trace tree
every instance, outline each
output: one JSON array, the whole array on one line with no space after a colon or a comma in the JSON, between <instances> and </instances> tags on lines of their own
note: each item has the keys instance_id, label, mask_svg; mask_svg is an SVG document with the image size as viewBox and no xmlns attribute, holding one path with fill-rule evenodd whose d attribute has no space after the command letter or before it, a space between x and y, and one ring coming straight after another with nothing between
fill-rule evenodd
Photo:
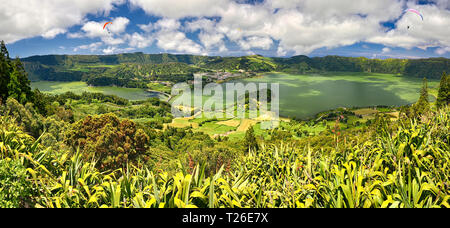
<instances>
[{"instance_id":1,"label":"tree","mask_svg":"<svg viewBox=\"0 0 450 228\"><path fill-rule=\"evenodd\" d=\"M13 64L13 69L10 75L9 83L7 85L8 93L8 97L14 98L15 99L21 103L24 104L28 102L32 102L33 100L33 94L30 85L30 81L28 80L28 76L19 58L16 58L16 59Z\"/></svg>"},{"instance_id":2,"label":"tree","mask_svg":"<svg viewBox=\"0 0 450 228\"><path fill-rule=\"evenodd\" d=\"M245 135L244 144L246 150L258 150L259 148L255 135L253 127L250 127L247 131Z\"/></svg>"},{"instance_id":3,"label":"tree","mask_svg":"<svg viewBox=\"0 0 450 228\"><path fill-rule=\"evenodd\" d=\"M25 105L21 104L16 100L12 98L8 98L5 102L0 111L0 115L5 116L9 116L14 117L16 123L24 128L25 131L29 133L34 137L38 137L42 134L43 130L43 117L37 113L35 109L33 108L33 104L29 103Z\"/></svg>"},{"instance_id":4,"label":"tree","mask_svg":"<svg viewBox=\"0 0 450 228\"><path fill-rule=\"evenodd\" d=\"M423 86L421 90L421 95L417 103L413 105L413 113L415 117L419 117L419 116L424 114L430 111L429 96L428 91L428 87L427 80L425 77L423 80Z\"/></svg>"},{"instance_id":5,"label":"tree","mask_svg":"<svg viewBox=\"0 0 450 228\"><path fill-rule=\"evenodd\" d=\"M442 108L444 106L449 104L450 102L450 79L446 73L447 72L444 72L441 79L439 88L437 100L436 105L438 109Z\"/></svg>"},{"instance_id":6,"label":"tree","mask_svg":"<svg viewBox=\"0 0 450 228\"><path fill-rule=\"evenodd\" d=\"M9 53L3 40L0 43L0 103L5 103L8 97L14 98L22 104L26 104L28 102L33 102L33 93L30 86L30 81L28 80L28 76L19 58L17 58L13 63L9 57Z\"/></svg>"},{"instance_id":7,"label":"tree","mask_svg":"<svg viewBox=\"0 0 450 228\"><path fill-rule=\"evenodd\" d=\"M8 96L8 91L7 86L10 80L9 77L10 77L11 67L11 62L9 58L9 54L6 48L4 41L1 41L0 46L0 102L4 102Z\"/></svg>"},{"instance_id":8,"label":"tree","mask_svg":"<svg viewBox=\"0 0 450 228\"><path fill-rule=\"evenodd\" d=\"M65 142L76 150L79 148L86 160L94 159L98 160L97 167L103 170L121 168L125 167L128 162L135 164L141 159L145 159L144 155L148 148L149 138L142 129L138 129L135 123L127 119L121 120L116 116L112 114L97 116L89 116L73 124L70 131L66 134L66 138Z\"/></svg>"}]
</instances>

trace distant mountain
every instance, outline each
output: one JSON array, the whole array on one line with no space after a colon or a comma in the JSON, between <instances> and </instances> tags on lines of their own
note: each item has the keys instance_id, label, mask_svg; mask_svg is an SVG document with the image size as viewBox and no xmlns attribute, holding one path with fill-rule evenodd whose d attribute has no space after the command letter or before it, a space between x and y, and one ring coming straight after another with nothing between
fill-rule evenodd
<instances>
[{"instance_id":1,"label":"distant mountain","mask_svg":"<svg viewBox=\"0 0 450 228\"><path fill-rule=\"evenodd\" d=\"M360 57L346 57L336 56L316 57L312 58L303 55L286 58L278 58L264 57L259 55L236 57L203 56L187 55L159 54L145 54L141 52L130 53L111 55L56 55L34 56L22 59L31 80L47 80L70 81L78 81L90 74L93 68L104 68L104 70L117 66L122 66L131 64L145 66L145 69L150 70L160 64L176 63L185 64L194 69L182 71L190 73L201 71L228 71L267 72L274 71L301 74L327 72L358 72L389 73L415 77L424 77L437 79L441 77L443 71L450 72L450 60L446 58L412 59L389 59L383 60ZM176 72L171 72L170 67L164 67L163 75L180 74L180 65L170 65L178 68Z\"/></svg>"},{"instance_id":2,"label":"distant mountain","mask_svg":"<svg viewBox=\"0 0 450 228\"><path fill-rule=\"evenodd\" d=\"M158 54L145 54L141 52L136 53L130 53L111 55L56 55L34 56L22 59L25 62L37 62L44 65L55 66L59 65L70 66L78 64L105 64L112 65L126 63L151 64L159 64L173 62L180 62L188 64L196 64L205 60L213 57L186 55Z\"/></svg>"}]
</instances>

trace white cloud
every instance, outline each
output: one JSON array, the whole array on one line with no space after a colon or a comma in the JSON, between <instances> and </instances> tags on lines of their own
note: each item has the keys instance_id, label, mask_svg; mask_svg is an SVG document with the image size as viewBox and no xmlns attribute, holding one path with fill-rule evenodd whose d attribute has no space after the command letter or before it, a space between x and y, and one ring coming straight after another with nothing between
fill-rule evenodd
<instances>
[{"instance_id":1,"label":"white cloud","mask_svg":"<svg viewBox=\"0 0 450 228\"><path fill-rule=\"evenodd\" d=\"M185 28L188 32L199 32L199 40L206 50L216 47L222 47L226 50L224 39L236 43L244 50L250 50L256 48L267 50L274 44L274 40L279 42L277 54L282 56L288 53L303 54L308 54L319 48L332 48L354 44L360 42L369 42L383 44L388 46L410 48L414 47L425 48L435 46L450 46L448 30L450 17L449 11L442 8L449 2L444 0L436 0L438 6L422 6L425 15L431 15L425 30L415 34L407 33L396 30L388 31L380 24L398 19L397 27L401 28L406 23L404 13L405 7L421 8L410 1L406 7L405 0L355 0L330 1L326 0L267 0L260 4L252 5L223 0L217 1L195 0L190 4L174 4L173 0L153 0L147 1L133 0L133 5L142 7L148 13L170 18L199 17L198 19L186 23ZM172 19L140 27L144 30L149 31L157 28L170 30L181 29L179 21ZM216 16L220 19L214 20L206 19L205 16ZM191 6L202 5L194 10ZM202 10L205 5L208 10ZM419 31L418 27L413 31Z\"/></svg>"},{"instance_id":2,"label":"white cloud","mask_svg":"<svg viewBox=\"0 0 450 228\"><path fill-rule=\"evenodd\" d=\"M228 51L224 42L225 36L223 33L217 31L217 22L213 20L205 19L201 19L194 21L186 23L185 27L188 32L192 32L201 31L198 36L199 40L206 50L210 51L216 48L220 52L224 52Z\"/></svg>"},{"instance_id":3,"label":"white cloud","mask_svg":"<svg viewBox=\"0 0 450 228\"><path fill-rule=\"evenodd\" d=\"M135 50L135 48L130 48L132 47L126 48L119 48L115 46L111 46L107 47L108 48L102 50L103 53L107 55L120 53L124 53L129 52Z\"/></svg>"},{"instance_id":4,"label":"white cloud","mask_svg":"<svg viewBox=\"0 0 450 228\"><path fill-rule=\"evenodd\" d=\"M140 49L148 47L153 43L153 39L151 36L147 36L137 33L133 33L132 35L128 35L128 33L125 37L128 41L130 46L133 47L139 48Z\"/></svg>"},{"instance_id":5,"label":"white cloud","mask_svg":"<svg viewBox=\"0 0 450 228\"><path fill-rule=\"evenodd\" d=\"M64 29L57 28L49 30L40 36L44 37L46 39L52 39L56 37L57 35L61 34L66 33L66 30Z\"/></svg>"},{"instance_id":6,"label":"white cloud","mask_svg":"<svg viewBox=\"0 0 450 228\"><path fill-rule=\"evenodd\" d=\"M129 23L129 19L124 17L118 17L113 19L111 24L108 24L106 28L102 29L107 21L100 21L102 22L92 21L87 22L81 27L81 32L73 33L68 34L68 38L81 38L85 37L90 38L101 38L102 42L108 45L117 45L125 43L126 35L127 34L123 35Z\"/></svg>"},{"instance_id":7,"label":"white cloud","mask_svg":"<svg viewBox=\"0 0 450 228\"><path fill-rule=\"evenodd\" d=\"M299 54L307 54L319 48L331 48L353 44L383 33L383 28L380 23L398 18L403 12L403 0L381 0L377 1L367 0L354 1L350 0L335 1L321 0L268 0L261 4L252 5L248 4L241 4L231 1L227 2L227 6L218 11L221 20L215 27L216 31L225 35L230 41L238 43L244 50L255 48L269 49L275 39L280 42L278 55L285 55L289 50ZM204 20L194 26L189 24L190 29L200 29L207 30L212 26Z\"/></svg>"},{"instance_id":8,"label":"white cloud","mask_svg":"<svg viewBox=\"0 0 450 228\"><path fill-rule=\"evenodd\" d=\"M222 9L231 1L227 0L190 0L186 1L174 0L130 0L131 6L139 7L149 14L154 15L170 18L174 18L177 19L187 17L196 17L217 16Z\"/></svg>"},{"instance_id":9,"label":"white cloud","mask_svg":"<svg viewBox=\"0 0 450 228\"><path fill-rule=\"evenodd\" d=\"M154 29L154 27L152 23L148 23L150 24L142 24L138 25L139 28L144 31L148 33L152 32Z\"/></svg>"},{"instance_id":10,"label":"white cloud","mask_svg":"<svg viewBox=\"0 0 450 228\"><path fill-rule=\"evenodd\" d=\"M67 36L68 38L73 39L83 38L84 36L84 34L80 32L76 32L78 33L68 33Z\"/></svg>"},{"instance_id":11,"label":"white cloud","mask_svg":"<svg viewBox=\"0 0 450 228\"><path fill-rule=\"evenodd\" d=\"M126 29L126 28L129 23L130 22L128 18L122 17L118 17L111 21L112 23L107 25L106 29L102 29L107 21L95 22L97 21L90 21L84 24L82 28L81 29L86 37L93 38L101 37L102 38L111 37L111 36L123 33Z\"/></svg>"},{"instance_id":12,"label":"white cloud","mask_svg":"<svg viewBox=\"0 0 450 228\"><path fill-rule=\"evenodd\" d=\"M436 3L440 8L450 9L450 0L431 0L431 1Z\"/></svg>"},{"instance_id":13,"label":"white cloud","mask_svg":"<svg viewBox=\"0 0 450 228\"><path fill-rule=\"evenodd\" d=\"M103 42L108 45L117 45L125 43L125 37L116 37L118 38L111 36L101 37L102 42Z\"/></svg>"},{"instance_id":14,"label":"white cloud","mask_svg":"<svg viewBox=\"0 0 450 228\"><path fill-rule=\"evenodd\" d=\"M98 50L103 44L102 42L94 42L96 43L92 43L88 45L82 45L77 47L72 50L75 52L76 52L80 50L89 50L90 52L94 52Z\"/></svg>"},{"instance_id":15,"label":"white cloud","mask_svg":"<svg viewBox=\"0 0 450 228\"><path fill-rule=\"evenodd\" d=\"M181 27L181 23L177 20L173 19L166 19L168 18L157 21L154 25L155 30L156 29L167 30L167 31L176 30L180 28Z\"/></svg>"},{"instance_id":16,"label":"white cloud","mask_svg":"<svg viewBox=\"0 0 450 228\"><path fill-rule=\"evenodd\" d=\"M117 34L123 33L126 29L129 23L130 22L128 18L122 17L118 17L114 19L111 24L107 25L106 30L108 30L112 33Z\"/></svg>"},{"instance_id":17,"label":"white cloud","mask_svg":"<svg viewBox=\"0 0 450 228\"><path fill-rule=\"evenodd\" d=\"M227 49L223 40L225 37L223 34L219 33L205 33L203 32L199 34L199 39L206 49L218 48L222 50L221 52L226 51Z\"/></svg>"},{"instance_id":18,"label":"white cloud","mask_svg":"<svg viewBox=\"0 0 450 228\"><path fill-rule=\"evenodd\" d=\"M382 49L382 52L383 54L391 52L391 49L386 47Z\"/></svg>"},{"instance_id":19,"label":"white cloud","mask_svg":"<svg viewBox=\"0 0 450 228\"><path fill-rule=\"evenodd\" d=\"M98 14L107 15L116 5L124 3L124 0L79 0L75 1L67 0L16 0L12 1L2 1L0 9L0 40L5 40L8 44L23 39L38 36L42 36L46 38L52 38L62 33L65 33L68 28L75 25L80 24L84 21L86 14Z\"/></svg>"},{"instance_id":20,"label":"white cloud","mask_svg":"<svg viewBox=\"0 0 450 228\"><path fill-rule=\"evenodd\" d=\"M166 51L174 51L178 53L200 54L204 54L204 48L200 45L187 37L185 33L181 31L182 27L180 22L177 19L163 18L152 24L146 25L140 25L141 29L148 32L148 36L154 37L152 38L156 41L156 45L160 48Z\"/></svg>"},{"instance_id":21,"label":"white cloud","mask_svg":"<svg viewBox=\"0 0 450 228\"><path fill-rule=\"evenodd\" d=\"M336 1L316 0L294 1L275 1L270 0L266 3L275 8L281 8L271 18L269 34L275 39L279 40L281 47L285 50L293 50L297 54L307 54L319 48L333 48L341 46L351 45L358 42L363 41L369 37L375 36L383 32L380 22L391 20L402 14L402 1L383 0L375 1L368 0L354 1L348 0Z\"/></svg>"},{"instance_id":22,"label":"white cloud","mask_svg":"<svg viewBox=\"0 0 450 228\"><path fill-rule=\"evenodd\" d=\"M249 50L253 48L259 48L264 50L268 50L273 45L273 41L271 38L267 37L265 37L251 36L238 42L242 49L245 50Z\"/></svg>"},{"instance_id":23,"label":"white cloud","mask_svg":"<svg viewBox=\"0 0 450 228\"><path fill-rule=\"evenodd\" d=\"M284 47L279 46L277 50L277 55L280 56L286 56L287 55L287 51L282 48Z\"/></svg>"},{"instance_id":24,"label":"white cloud","mask_svg":"<svg viewBox=\"0 0 450 228\"><path fill-rule=\"evenodd\" d=\"M194 32L200 30L201 30L209 32L214 32L216 29L216 21L202 18L204 19L199 19L194 21L188 22L186 23L186 27L189 31Z\"/></svg>"},{"instance_id":25,"label":"white cloud","mask_svg":"<svg viewBox=\"0 0 450 228\"><path fill-rule=\"evenodd\" d=\"M186 37L185 33L178 31L166 31L162 30L156 34L157 45L162 49L170 51L174 51L180 53L199 54L203 54L204 52L203 48L198 44L191 40Z\"/></svg>"},{"instance_id":26,"label":"white cloud","mask_svg":"<svg viewBox=\"0 0 450 228\"><path fill-rule=\"evenodd\" d=\"M436 49L435 53L439 55L443 55L447 53L448 52L450 52L450 47L442 47L444 48L440 48Z\"/></svg>"},{"instance_id":27,"label":"white cloud","mask_svg":"<svg viewBox=\"0 0 450 228\"><path fill-rule=\"evenodd\" d=\"M130 21L124 17L114 18L107 32L102 27L106 21L86 21L86 14L107 15L109 11L113 10L115 5L124 4L127 0L81 0L77 1L59 0L16 0L5 2L0 10L0 38L10 42L30 37L39 36L50 39L67 32L72 25L82 25L81 31L67 34L67 38L84 38L99 39L109 48L103 49L104 53L113 53L124 50L116 46L126 44L131 48L147 48L155 42L158 47L167 51L196 54L228 51L226 44L231 42L237 44L244 51L255 49L269 50L276 44L274 48L281 57L290 54L308 54L323 47L328 49L363 42L382 44L390 50L394 47L426 49L430 47L436 47L436 54L446 54L450 45L450 0L432 0L436 5L426 5L418 4L419 0L341 0L337 1L321 0L266 0L260 3L250 4L240 0L191 0L183 2L179 0L129 0L130 6L141 8L149 15L161 17L161 19L153 23L136 25L143 31L125 34ZM404 14L405 8L416 8L424 14L424 21L417 21L417 15ZM395 28L388 30L382 23L395 21ZM198 34L198 40L190 37L194 34Z\"/></svg>"},{"instance_id":28,"label":"white cloud","mask_svg":"<svg viewBox=\"0 0 450 228\"><path fill-rule=\"evenodd\" d=\"M386 45L406 48L409 49L416 47L424 49L431 47L449 47L450 45L450 20L450 11L431 5L417 5L409 4L408 7L417 9L425 16L423 21L416 14L404 14L396 24L396 28L385 33L368 39L369 42L380 43Z\"/></svg>"}]
</instances>

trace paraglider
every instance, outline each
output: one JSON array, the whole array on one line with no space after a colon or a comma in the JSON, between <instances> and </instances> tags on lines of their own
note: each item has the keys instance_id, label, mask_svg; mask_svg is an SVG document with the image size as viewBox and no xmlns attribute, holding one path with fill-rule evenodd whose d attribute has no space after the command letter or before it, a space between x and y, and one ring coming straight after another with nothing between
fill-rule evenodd
<instances>
[{"instance_id":1,"label":"paraglider","mask_svg":"<svg viewBox=\"0 0 450 228\"><path fill-rule=\"evenodd\" d=\"M411 12L416 14L420 16L423 22L424 19L422 14L418 11L414 9L408 9L404 12Z\"/></svg>"},{"instance_id":2,"label":"paraglider","mask_svg":"<svg viewBox=\"0 0 450 228\"><path fill-rule=\"evenodd\" d=\"M109 31L107 28L108 25L113 23L111 22L106 22L103 27L103 30L105 30L105 29L109 32L107 33L111 33Z\"/></svg>"},{"instance_id":3,"label":"paraglider","mask_svg":"<svg viewBox=\"0 0 450 228\"><path fill-rule=\"evenodd\" d=\"M424 18L423 15L418 10L412 9L409 9L405 10L405 15L406 13L410 13L417 14L419 17L420 15L420 17L423 22ZM408 31L411 27L411 25L408 25L407 27Z\"/></svg>"}]
</instances>

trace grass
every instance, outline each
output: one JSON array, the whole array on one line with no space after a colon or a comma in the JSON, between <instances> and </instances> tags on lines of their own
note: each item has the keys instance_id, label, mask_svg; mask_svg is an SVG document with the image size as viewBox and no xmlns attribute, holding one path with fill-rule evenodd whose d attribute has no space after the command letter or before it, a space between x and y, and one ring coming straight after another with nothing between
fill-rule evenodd
<instances>
[{"instance_id":1,"label":"grass","mask_svg":"<svg viewBox=\"0 0 450 228\"><path fill-rule=\"evenodd\" d=\"M218 124L216 123L218 122L208 122L199 127L194 129L194 131L203 132L212 136L225 134L231 132L235 131L236 129L237 128Z\"/></svg>"},{"instance_id":2,"label":"grass","mask_svg":"<svg viewBox=\"0 0 450 228\"><path fill-rule=\"evenodd\" d=\"M148 84L147 85L150 90L152 90L162 92L170 94L171 92L171 87L158 83L150 83Z\"/></svg>"},{"instance_id":3,"label":"grass","mask_svg":"<svg viewBox=\"0 0 450 228\"><path fill-rule=\"evenodd\" d=\"M237 129L238 132L246 132L249 128L257 123L255 120L247 119L242 119L241 122L240 126Z\"/></svg>"},{"instance_id":4,"label":"grass","mask_svg":"<svg viewBox=\"0 0 450 228\"><path fill-rule=\"evenodd\" d=\"M365 116L368 115L372 115L378 113L379 111L375 109L365 108L363 109L359 109L352 111L357 115Z\"/></svg>"},{"instance_id":5,"label":"grass","mask_svg":"<svg viewBox=\"0 0 450 228\"><path fill-rule=\"evenodd\" d=\"M241 120L235 119L231 119L233 120L221 121L217 122L218 125L223 125L237 128L241 123Z\"/></svg>"},{"instance_id":6,"label":"grass","mask_svg":"<svg viewBox=\"0 0 450 228\"><path fill-rule=\"evenodd\" d=\"M243 138L243 137L248 129L257 125L258 121L250 119L224 119L214 120L206 118L201 118L190 117L186 118L179 118L173 119L172 123L165 125L171 127L182 128L191 127L197 132L203 132L212 136L223 135L225 134L231 138L235 139L238 138ZM263 132L262 130L259 132Z\"/></svg>"},{"instance_id":7,"label":"grass","mask_svg":"<svg viewBox=\"0 0 450 228\"><path fill-rule=\"evenodd\" d=\"M195 129L199 127L199 124L197 123L189 122L190 118L175 118L177 119L173 119L172 123L166 125L168 126L178 128L182 128L191 127Z\"/></svg>"}]
</instances>

